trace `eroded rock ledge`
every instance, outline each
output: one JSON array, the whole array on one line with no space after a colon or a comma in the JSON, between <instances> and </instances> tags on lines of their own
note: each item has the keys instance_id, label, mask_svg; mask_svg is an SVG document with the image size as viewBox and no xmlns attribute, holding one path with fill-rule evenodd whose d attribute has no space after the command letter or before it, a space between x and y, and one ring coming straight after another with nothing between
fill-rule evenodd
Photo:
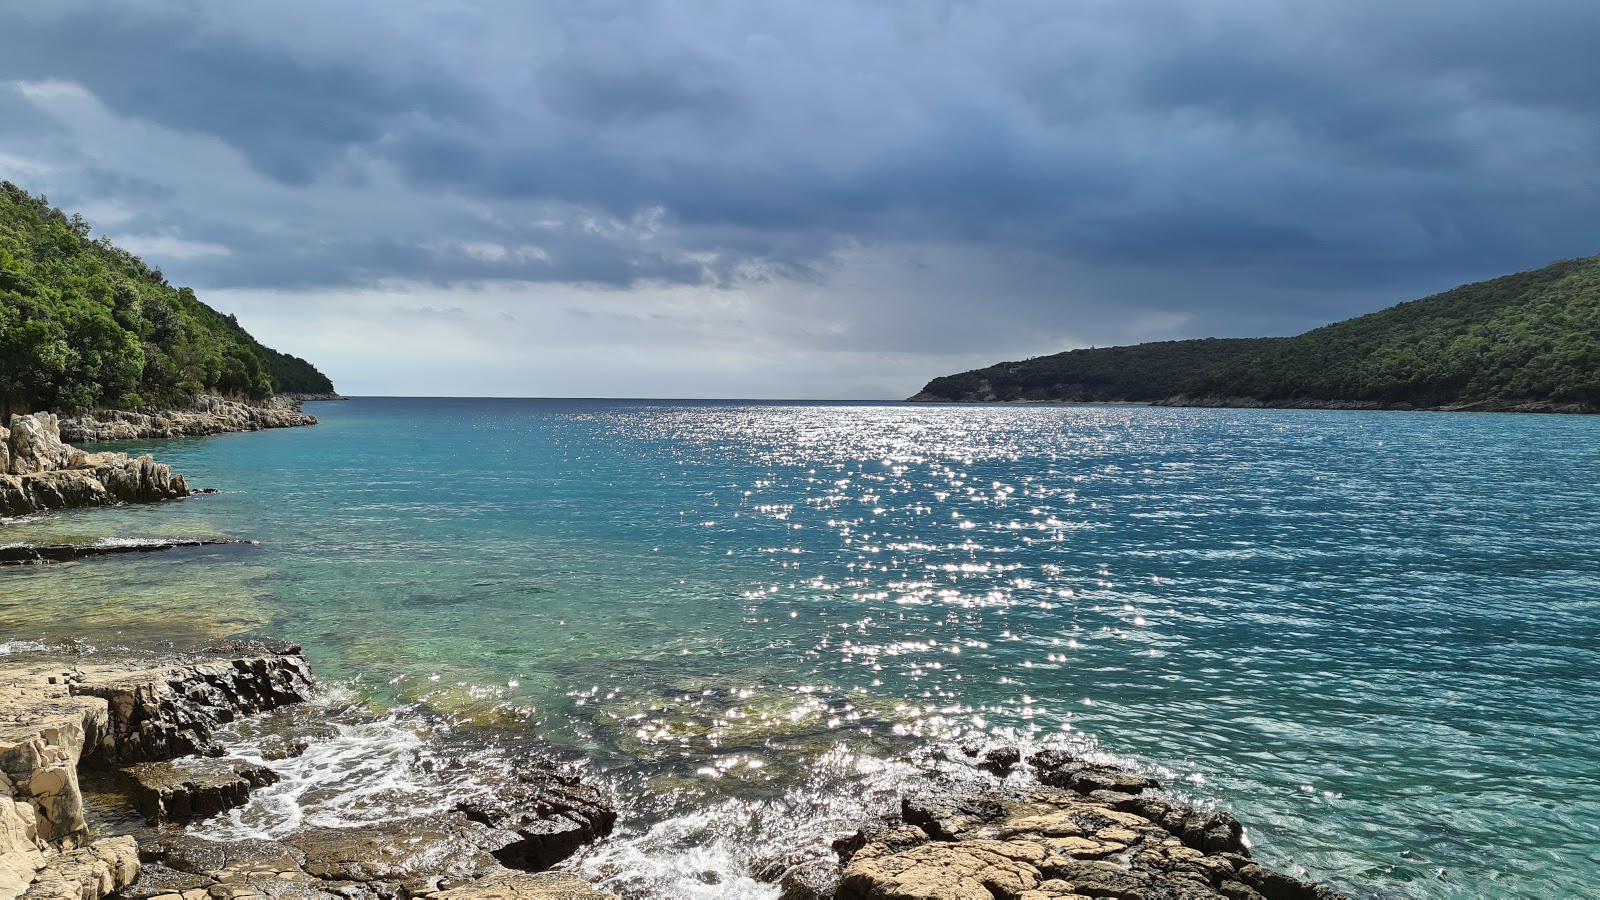
<instances>
[{"instance_id":1,"label":"eroded rock ledge","mask_svg":"<svg viewBox=\"0 0 1600 900\"><path fill-rule=\"evenodd\" d=\"M1200 812L1161 796L1153 780L1048 750L1028 759L1040 782L973 794L970 788L934 785L902 800L900 815L888 817L835 844L840 864L814 865L791 872L784 883L786 900L832 897L838 900L1077 900L1084 898L1172 898L1176 900L1341 900L1336 892L1263 867L1252 860L1238 821L1226 812ZM1013 761L999 760L1002 770Z\"/></svg>"},{"instance_id":2,"label":"eroded rock ledge","mask_svg":"<svg viewBox=\"0 0 1600 900\"><path fill-rule=\"evenodd\" d=\"M59 426L64 439L72 443L85 443L130 440L160 439L183 436L200 436L277 428L316 425L316 417L300 412L300 400L287 397L274 398L258 406L211 396L201 396L192 409L131 411L100 410L62 420Z\"/></svg>"},{"instance_id":3,"label":"eroded rock ledge","mask_svg":"<svg viewBox=\"0 0 1600 900\"><path fill-rule=\"evenodd\" d=\"M0 427L0 515L15 516L56 509L109 505L125 502L149 502L185 496L191 492L183 476L172 473L168 466L155 462L149 455L133 458L123 453L87 453L62 441L59 419L49 412L12 416L8 427Z\"/></svg>"},{"instance_id":4,"label":"eroded rock ledge","mask_svg":"<svg viewBox=\"0 0 1600 900\"><path fill-rule=\"evenodd\" d=\"M422 818L349 828L304 827L281 839L215 843L189 836L170 824L205 817L246 802L250 791L277 779L270 767L223 758L218 727L239 717L268 713L280 717L313 694L312 675L297 645L252 641L180 656L24 651L0 656L0 900L94 900L107 896L172 900L232 897L279 897L366 900L484 897L577 900L608 898L570 876L521 870L547 868L612 828L617 815L606 796L548 761L525 759L512 775L462 798L451 810ZM89 830L78 776L81 766L114 772L152 825L138 836L97 837ZM310 715L321 726L280 740L262 759L296 756L334 727Z\"/></svg>"}]
</instances>

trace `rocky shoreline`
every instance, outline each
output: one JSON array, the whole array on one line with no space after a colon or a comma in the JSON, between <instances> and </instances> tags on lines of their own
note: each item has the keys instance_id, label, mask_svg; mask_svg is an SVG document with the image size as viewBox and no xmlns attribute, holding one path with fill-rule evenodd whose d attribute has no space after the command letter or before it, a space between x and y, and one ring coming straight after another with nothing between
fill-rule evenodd
<instances>
[{"instance_id":1,"label":"rocky shoreline","mask_svg":"<svg viewBox=\"0 0 1600 900\"><path fill-rule=\"evenodd\" d=\"M0 427L0 516L25 515L47 510L166 500L188 495L190 490L184 478L146 455L136 458L118 452L88 453L62 442L59 419L49 412L12 416L8 427Z\"/></svg>"},{"instance_id":2,"label":"rocky shoreline","mask_svg":"<svg viewBox=\"0 0 1600 900\"><path fill-rule=\"evenodd\" d=\"M310 426L317 423L316 417L301 412L301 402L313 398L309 395L284 395L256 405L210 396L199 397L192 409L164 410L151 409L139 411L99 410L59 420L61 439L71 443L82 443L158 439L186 436L201 436L276 428Z\"/></svg>"},{"instance_id":3,"label":"rocky shoreline","mask_svg":"<svg viewBox=\"0 0 1600 900\"><path fill-rule=\"evenodd\" d=\"M313 678L299 647L275 642L252 642L185 654L82 653L69 649L12 650L0 656L0 900L93 900L103 897L179 900L232 897L279 897L360 900L491 897L537 900L601 900L611 897L568 875L540 872L611 829L617 815L605 795L548 761L525 758L507 778L464 795L449 811L424 818L347 828L304 827L279 840L213 842L193 837L180 826L247 802L251 791L277 780L272 768L225 758L216 734L223 724L244 716L279 715L312 698ZM102 836L92 833L79 771L110 775L127 802L142 811L148 825L135 835ZM275 758L293 757L328 734L326 723L311 715L275 747Z\"/></svg>"},{"instance_id":4,"label":"rocky shoreline","mask_svg":"<svg viewBox=\"0 0 1600 900\"><path fill-rule=\"evenodd\" d=\"M0 656L0 900L115 897L162 900L240 897L365 900L497 898L536 900L605 900L614 897L569 874L545 871L612 831L618 813L604 792L538 754L518 754L489 778L463 779L430 767L446 803L410 818L342 827L304 824L278 837L217 842L195 836L183 827L249 803L251 793L280 779L272 760L292 760L339 733L324 709L312 705L314 678L298 646L262 640L185 653L86 652L73 648L6 649ZM1012 746L967 749L977 780L938 776L901 792L898 808L835 842L830 858L796 858L763 874L787 900L1080 900L1087 897L1258 900L1340 900L1336 892L1260 866L1252 858L1239 822L1225 812L1199 812L1162 793L1152 779L1048 749L1026 757ZM80 775L99 785L110 779L119 803L145 821L114 836L97 835ZM226 722L264 722L250 755L227 754Z\"/></svg>"},{"instance_id":5,"label":"rocky shoreline","mask_svg":"<svg viewBox=\"0 0 1600 900\"><path fill-rule=\"evenodd\" d=\"M1239 822L1227 812L1200 812L1161 793L1152 779L1053 750L1037 752L1025 760L1031 777L1008 777L1024 770L1022 755L1015 747L991 747L978 765L1002 776L998 787L935 780L902 796L899 810L834 843L838 859L799 866L785 874L783 900L995 900L1083 900L1090 897L1255 900L1343 900L1338 892L1263 867L1252 859Z\"/></svg>"},{"instance_id":6,"label":"rocky shoreline","mask_svg":"<svg viewBox=\"0 0 1600 900\"><path fill-rule=\"evenodd\" d=\"M1600 414L1600 407L1588 403L1576 402L1488 400L1453 403L1433 406L1371 401L1335 401L1304 398L1263 401L1255 397L1182 395L1152 400L1101 400L1077 397L1001 399L991 391L954 397L922 392L905 399L906 403L951 404L1143 406L1198 408L1349 410L1357 411L1484 412L1546 414Z\"/></svg>"}]
</instances>

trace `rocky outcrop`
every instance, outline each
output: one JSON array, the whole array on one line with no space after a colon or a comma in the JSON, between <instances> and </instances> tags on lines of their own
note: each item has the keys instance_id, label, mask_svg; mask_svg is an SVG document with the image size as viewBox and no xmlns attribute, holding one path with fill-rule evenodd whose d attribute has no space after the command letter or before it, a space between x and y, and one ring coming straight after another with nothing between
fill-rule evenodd
<instances>
[{"instance_id":1,"label":"rocky outcrop","mask_svg":"<svg viewBox=\"0 0 1600 900\"><path fill-rule=\"evenodd\" d=\"M495 858L511 868L531 870L544 869L566 858L583 845L610 833L616 822L616 810L602 793L553 765L533 761L484 794L458 804L457 809L470 820L516 837L493 848Z\"/></svg>"},{"instance_id":2,"label":"rocky outcrop","mask_svg":"<svg viewBox=\"0 0 1600 900\"><path fill-rule=\"evenodd\" d=\"M206 818L247 803L252 789L276 783L279 777L272 769L238 760L199 758L174 762L143 763L123 768L121 773L131 785L131 794L141 814L152 824L163 822L182 822Z\"/></svg>"},{"instance_id":3,"label":"rocky outcrop","mask_svg":"<svg viewBox=\"0 0 1600 900\"><path fill-rule=\"evenodd\" d=\"M900 815L872 824L834 846L841 857L833 897L844 900L1074 900L1087 897L1258 900L1338 900L1337 892L1264 868L1252 860L1238 821L1225 812L1199 812L1162 796L1153 780L1054 751L1029 758L1041 785L974 793L968 789L934 786L902 800ZM823 896L815 886L785 893L788 897ZM821 875L811 871L809 878L814 886Z\"/></svg>"},{"instance_id":4,"label":"rocky outcrop","mask_svg":"<svg viewBox=\"0 0 1600 900\"><path fill-rule=\"evenodd\" d=\"M584 842L609 833L617 816L607 797L552 762L524 758L512 774L486 786L480 778L440 786L463 794L455 809L429 816L346 828L303 827L280 839L216 843L195 838L172 826L246 803L251 790L277 781L269 760L292 758L338 729L314 716L291 734L272 734L259 748L266 765L222 757L218 727L239 717L287 707L275 715L299 722L294 705L311 697L312 675L297 645L251 641L173 658L30 651L8 655L0 667L0 898L153 898L276 897L385 900L421 897L498 897L537 900L603 900L610 897L569 876L529 873L561 861ZM147 835L90 842L78 772L83 766L114 769L153 828Z\"/></svg>"},{"instance_id":5,"label":"rocky outcrop","mask_svg":"<svg viewBox=\"0 0 1600 900\"><path fill-rule=\"evenodd\" d=\"M309 672L297 646L242 644L224 648L230 659L208 658L150 668L149 658L101 658L46 654L9 657L0 677L0 896L96 898L127 886L138 874L138 854L125 852L132 840L90 843L77 771L80 765L102 765L124 760L166 758L178 753L215 749L211 734L218 722L310 696Z\"/></svg>"},{"instance_id":6,"label":"rocky outcrop","mask_svg":"<svg viewBox=\"0 0 1600 900\"><path fill-rule=\"evenodd\" d=\"M300 412L300 400L281 397L257 405L202 395L191 409L181 410L148 409L139 411L99 410L63 420L60 424L61 434L71 443L85 443L210 435L277 428L316 425L316 417Z\"/></svg>"},{"instance_id":7,"label":"rocky outcrop","mask_svg":"<svg viewBox=\"0 0 1600 900\"><path fill-rule=\"evenodd\" d=\"M148 456L132 458L122 453L87 453L62 441L58 418L49 412L12 416L8 427L0 428L0 515L23 515L45 510L164 500L187 495L190 491L183 477Z\"/></svg>"},{"instance_id":8,"label":"rocky outcrop","mask_svg":"<svg viewBox=\"0 0 1600 900\"><path fill-rule=\"evenodd\" d=\"M0 566L69 561L100 556L156 552L181 548L244 544L253 544L257 542L228 539L194 539L190 540L159 540L93 544L23 545L0 546Z\"/></svg>"}]
</instances>

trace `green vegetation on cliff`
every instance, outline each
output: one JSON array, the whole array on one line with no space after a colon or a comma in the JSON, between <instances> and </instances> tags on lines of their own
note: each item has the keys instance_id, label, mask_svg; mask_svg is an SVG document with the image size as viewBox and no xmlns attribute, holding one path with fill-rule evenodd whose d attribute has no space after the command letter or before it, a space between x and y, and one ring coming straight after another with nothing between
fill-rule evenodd
<instances>
[{"instance_id":1,"label":"green vegetation on cliff","mask_svg":"<svg viewBox=\"0 0 1600 900\"><path fill-rule=\"evenodd\" d=\"M171 287L160 272L103 237L91 240L89 227L78 215L69 216L9 182L0 182L0 410L118 408L151 405L181 406L203 392L259 401L279 392L332 393L332 383L308 362L263 347L230 317L197 300L192 289Z\"/></svg>"},{"instance_id":2,"label":"green vegetation on cliff","mask_svg":"<svg viewBox=\"0 0 1600 900\"><path fill-rule=\"evenodd\" d=\"M1156 342L1128 346L1081 349L1015 362L1007 362L969 372L937 378L927 384L914 400L979 401L1049 400L1083 402L1126 401L1153 401L1179 394L1200 373L1213 366L1268 347L1283 339L1271 338L1241 339L1210 339Z\"/></svg>"},{"instance_id":3,"label":"green vegetation on cliff","mask_svg":"<svg viewBox=\"0 0 1600 900\"><path fill-rule=\"evenodd\" d=\"M1268 401L1296 399L1432 406L1483 401L1600 403L1600 256L1559 262L1540 269L1469 285L1308 332L1206 371L1185 390L1189 394L1249 397Z\"/></svg>"},{"instance_id":4,"label":"green vegetation on cliff","mask_svg":"<svg viewBox=\"0 0 1600 900\"><path fill-rule=\"evenodd\" d=\"M1543 268L1465 286L1287 338L1250 341L1178 341L1067 353L935 379L915 399L1155 400L1178 396L1287 405L1324 403L1424 407L1486 403L1523 404L1600 404L1600 256L1558 262ZM989 397L975 387L986 381L992 386Z\"/></svg>"}]
</instances>

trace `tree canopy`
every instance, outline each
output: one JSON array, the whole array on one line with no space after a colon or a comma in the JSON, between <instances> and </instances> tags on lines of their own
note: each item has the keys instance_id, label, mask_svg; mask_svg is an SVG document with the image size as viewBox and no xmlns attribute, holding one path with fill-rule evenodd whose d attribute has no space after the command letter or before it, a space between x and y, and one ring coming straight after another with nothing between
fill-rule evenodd
<instances>
[{"instance_id":1,"label":"tree canopy","mask_svg":"<svg viewBox=\"0 0 1600 900\"><path fill-rule=\"evenodd\" d=\"M1389 406L1430 407L1484 402L1600 404L1600 256L1557 262L1539 269L1468 285L1286 338L1178 341L1074 351L933 379L914 400L1025 400L1152 401L1182 396L1253 400L1278 404L1351 402Z\"/></svg>"},{"instance_id":2,"label":"tree canopy","mask_svg":"<svg viewBox=\"0 0 1600 900\"><path fill-rule=\"evenodd\" d=\"M263 347L235 321L199 301L192 290L170 286L161 272L104 238L91 239L89 227L79 214L70 216L11 183L0 181L0 404L8 408L74 411L89 408L130 408L145 405L182 406L203 392L259 401L279 392L332 393L332 383L307 361Z\"/></svg>"}]
</instances>

